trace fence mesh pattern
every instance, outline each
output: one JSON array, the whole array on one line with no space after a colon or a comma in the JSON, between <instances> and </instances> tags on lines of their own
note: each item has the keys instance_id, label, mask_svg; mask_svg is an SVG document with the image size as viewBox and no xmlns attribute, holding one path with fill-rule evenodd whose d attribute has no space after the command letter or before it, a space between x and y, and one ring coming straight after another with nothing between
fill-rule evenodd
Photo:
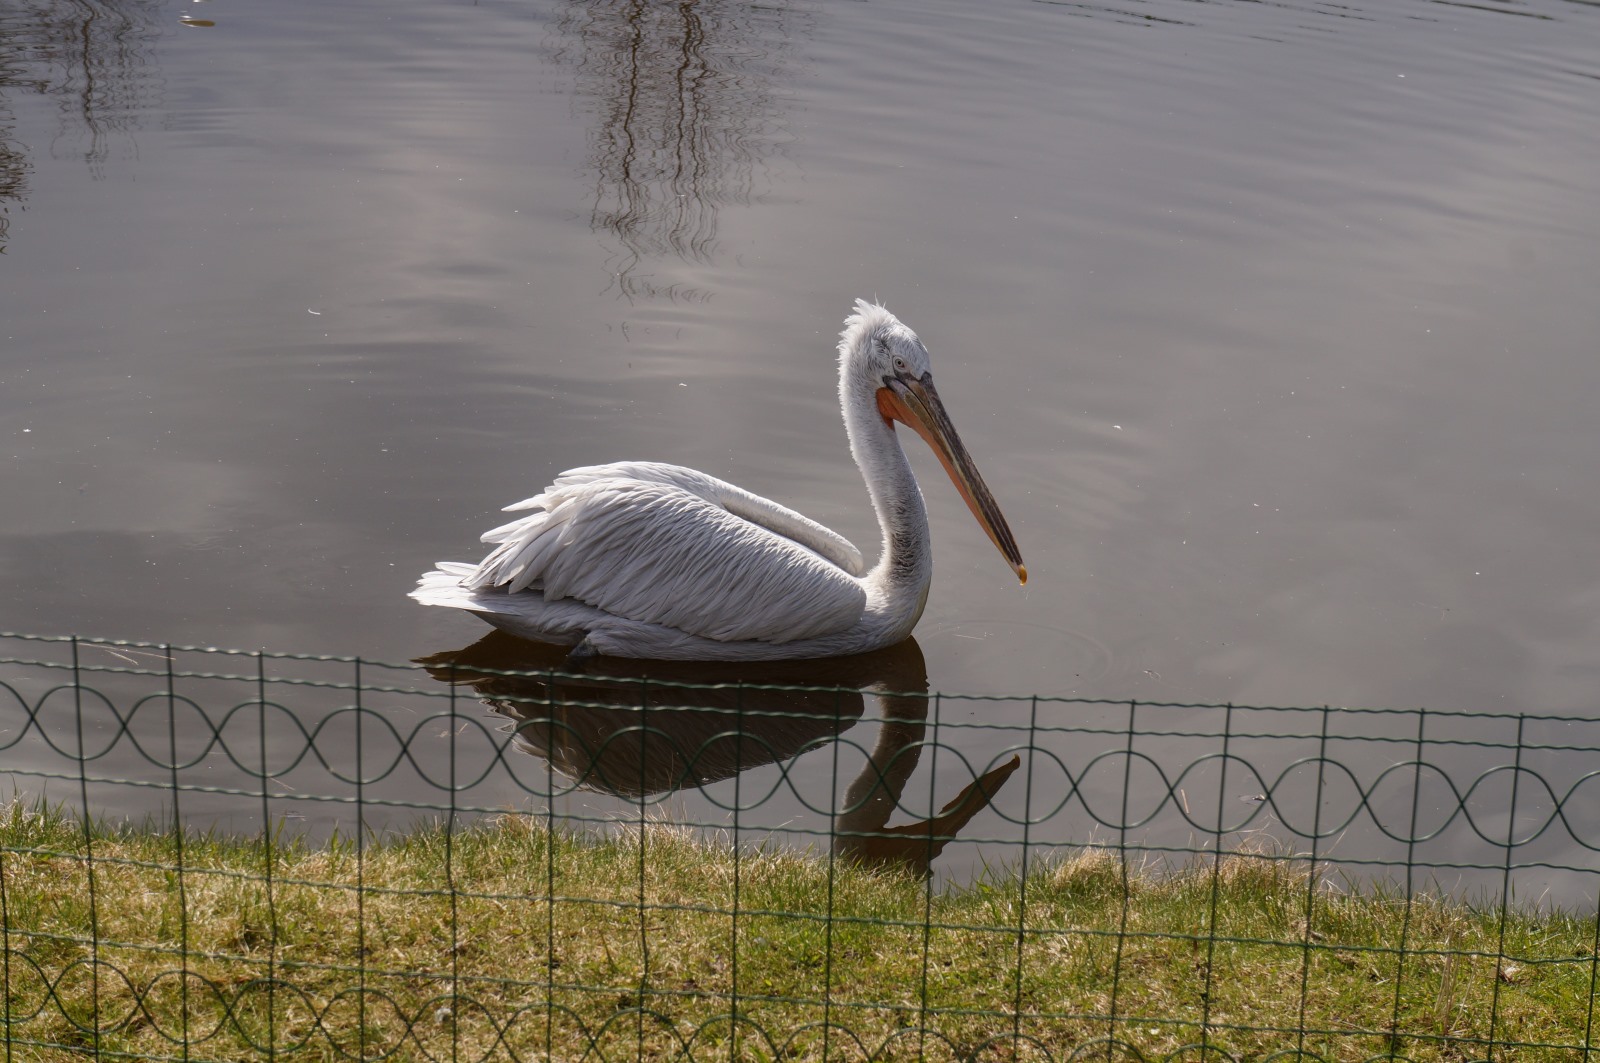
<instances>
[{"instance_id":1,"label":"fence mesh pattern","mask_svg":"<svg viewBox=\"0 0 1600 1063\"><path fill-rule=\"evenodd\" d=\"M750 667L592 662L570 675L561 657L499 636L407 664L82 639L0 634L0 762L13 788L0 821L0 923L6 1059L366 1060L881 1059L1591 1059L1600 968L1600 717L959 697L932 692L915 643L859 658Z\"/></svg>"}]
</instances>

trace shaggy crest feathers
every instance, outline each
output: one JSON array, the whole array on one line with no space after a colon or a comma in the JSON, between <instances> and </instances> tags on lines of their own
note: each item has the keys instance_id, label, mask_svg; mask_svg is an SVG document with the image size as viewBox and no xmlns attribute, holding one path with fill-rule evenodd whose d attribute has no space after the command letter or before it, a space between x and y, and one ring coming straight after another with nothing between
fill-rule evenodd
<instances>
[{"instance_id":1,"label":"shaggy crest feathers","mask_svg":"<svg viewBox=\"0 0 1600 1063\"><path fill-rule=\"evenodd\" d=\"M910 332L888 309L880 304L857 298L855 302L855 312L845 319L838 348L841 359L847 358L863 336L874 335L896 328Z\"/></svg>"}]
</instances>

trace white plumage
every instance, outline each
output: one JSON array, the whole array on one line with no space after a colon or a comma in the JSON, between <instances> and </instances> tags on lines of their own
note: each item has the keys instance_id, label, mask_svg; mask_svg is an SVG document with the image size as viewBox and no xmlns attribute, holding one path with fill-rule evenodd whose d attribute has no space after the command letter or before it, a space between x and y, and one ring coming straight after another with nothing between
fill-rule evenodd
<instances>
[{"instance_id":1,"label":"white plumage","mask_svg":"<svg viewBox=\"0 0 1600 1063\"><path fill-rule=\"evenodd\" d=\"M624 462L568 470L541 494L506 508L526 515L484 534L497 547L477 566L447 562L422 577L412 597L425 604L467 609L514 635L576 647L579 655L722 660L818 657L869 651L905 639L920 616L931 579L931 554L923 501L891 421L907 423L932 444L976 516L1022 580L1027 576L1010 531L944 412L928 372L926 347L883 307L859 301L839 343L841 403L853 453L865 477L884 535L883 556L869 572L860 551L846 539L786 507L695 470L653 462Z\"/></svg>"},{"instance_id":2,"label":"white plumage","mask_svg":"<svg viewBox=\"0 0 1600 1063\"><path fill-rule=\"evenodd\" d=\"M570 471L542 494L512 508L533 513L484 535L484 541L502 544L481 564L471 583L476 587L503 587L512 594L538 583L545 601L573 598L615 615L666 626L719 641L757 640L786 642L839 630L855 621L865 608L865 591L850 571L762 522L762 512L738 505L733 486L676 466L624 463ZM853 555L856 573L860 571L860 552L841 539L837 544Z\"/></svg>"}]
</instances>

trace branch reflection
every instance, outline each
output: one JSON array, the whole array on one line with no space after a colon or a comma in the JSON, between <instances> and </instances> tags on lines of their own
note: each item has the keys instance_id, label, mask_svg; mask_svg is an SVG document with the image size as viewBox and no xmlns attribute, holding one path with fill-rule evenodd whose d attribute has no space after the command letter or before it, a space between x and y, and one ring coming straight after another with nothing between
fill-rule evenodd
<instances>
[{"instance_id":1,"label":"branch reflection","mask_svg":"<svg viewBox=\"0 0 1600 1063\"><path fill-rule=\"evenodd\" d=\"M608 259L616 289L625 298L660 297L676 300L705 300L710 292L690 285L659 281L640 267L650 260L671 256L692 264L710 263L718 247L718 211L723 205L751 203L763 159L776 151L781 116L774 85L782 70L798 14L785 3L750 5L723 0L681 0L675 4L644 0L591 0L569 6L558 22L557 59L574 64L578 73L576 93L593 111L588 163L594 182L591 228L611 233L619 245Z\"/></svg>"},{"instance_id":2,"label":"branch reflection","mask_svg":"<svg viewBox=\"0 0 1600 1063\"><path fill-rule=\"evenodd\" d=\"M567 664L566 652L493 632L467 648L418 659L436 680L470 686L490 708L515 722L514 747L538 757L585 789L633 799L711 784L763 765L788 762L829 744L863 719L866 693L875 698L880 711L878 734L866 764L846 788L833 822L832 845L837 853L862 863L903 867L924 877L947 844L990 802L1021 764L1016 755L974 779L933 817L902 825L888 826L922 754L929 703L926 665L914 639L875 653L822 661L743 663L647 662L597 658L584 675L555 674Z\"/></svg>"},{"instance_id":3,"label":"branch reflection","mask_svg":"<svg viewBox=\"0 0 1600 1063\"><path fill-rule=\"evenodd\" d=\"M0 251L4 248L12 205L24 202L33 170L27 139L19 135L13 99L26 92L53 99L60 119L50 149L56 154L80 152L96 179L102 176L105 162L119 143L132 155L131 132L159 90L151 52L159 33L157 20L166 4L161 0L17 0L0 6Z\"/></svg>"}]
</instances>

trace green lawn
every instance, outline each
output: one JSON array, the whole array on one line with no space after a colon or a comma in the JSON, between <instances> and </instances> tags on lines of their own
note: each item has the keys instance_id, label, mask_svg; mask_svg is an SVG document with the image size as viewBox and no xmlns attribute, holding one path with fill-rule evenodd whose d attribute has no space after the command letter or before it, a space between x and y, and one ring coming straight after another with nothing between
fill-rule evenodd
<instances>
[{"instance_id":1,"label":"green lawn","mask_svg":"<svg viewBox=\"0 0 1600 1063\"><path fill-rule=\"evenodd\" d=\"M930 890L918 877L785 852L741 855L660 827L609 842L553 835L523 816L468 830L425 829L401 839L322 847L96 828L88 839L78 820L13 805L0 814L9 1059L67 1059L98 1046L103 1055L227 1060L340 1058L576 1060L595 1049L605 1058L792 1059L1000 1059L1062 1058L1108 1034L1150 1059L1205 1041L1243 1059L1299 1048L1331 1061L1401 1054L1413 1059L1584 1059L1596 984L1594 917L1474 908L1424 897L1310 887L1304 861L1245 855L1163 874L1128 872L1113 853L1097 849L1020 875L997 872L971 888Z\"/></svg>"}]
</instances>

